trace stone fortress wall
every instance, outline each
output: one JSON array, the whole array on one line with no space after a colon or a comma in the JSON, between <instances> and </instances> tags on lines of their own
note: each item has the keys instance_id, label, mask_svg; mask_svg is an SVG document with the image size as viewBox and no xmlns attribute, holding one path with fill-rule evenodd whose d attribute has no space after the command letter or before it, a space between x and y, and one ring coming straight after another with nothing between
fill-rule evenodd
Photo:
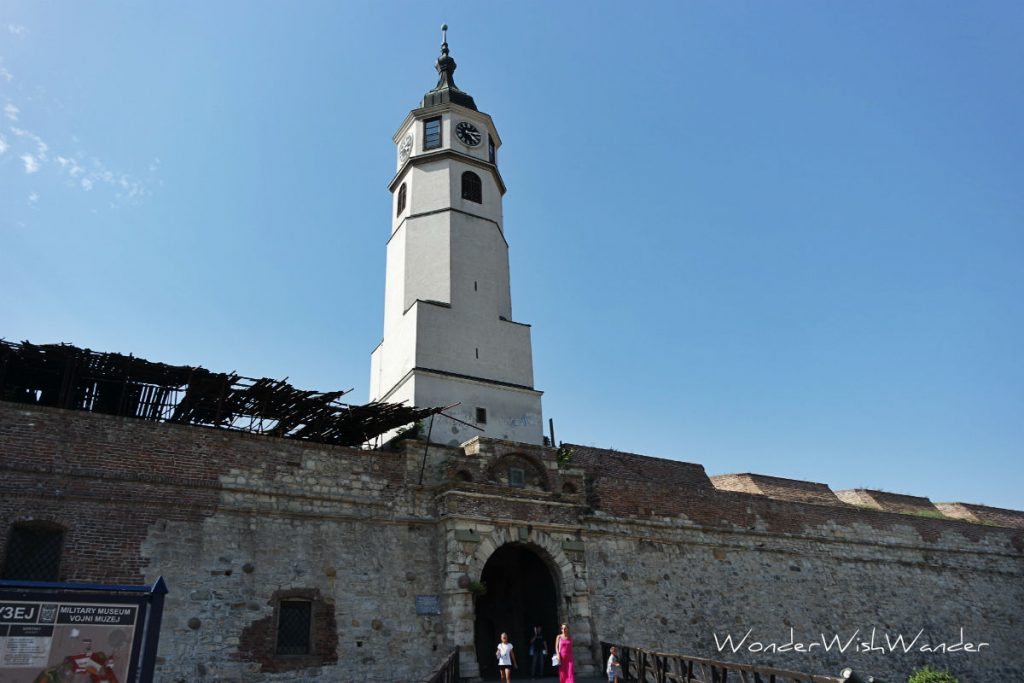
<instances>
[{"instance_id":1,"label":"stone fortress wall","mask_svg":"<svg viewBox=\"0 0 1024 683\"><path fill-rule=\"evenodd\" d=\"M932 505L927 499L865 490L833 492L825 485L751 474L708 477L700 465L577 446L556 450L479 438L453 449L410 441L397 451L365 451L79 412L0 403L0 534L23 521L48 521L66 530L60 580L147 584L164 575L170 590L161 640L158 681L416 681L458 646L464 677L476 675L472 584L496 550L513 544L542 558L558 591L558 618L572 624L580 670L594 671L601 640L706 657L833 674L847 664L894 682L925 661L950 668L964 681L1024 679L1024 513L959 503ZM275 655L277 607L290 598L312 603L312 647L309 655ZM820 642L821 636L855 640L846 652L756 652L759 646ZM875 647L900 634L909 640L924 629L911 653L855 652L875 629ZM960 641L987 643L979 652L921 653L921 644ZM437 596L440 614L417 614L417 596ZM737 652L715 646L729 635L735 644L751 632Z\"/></svg>"}]
</instances>

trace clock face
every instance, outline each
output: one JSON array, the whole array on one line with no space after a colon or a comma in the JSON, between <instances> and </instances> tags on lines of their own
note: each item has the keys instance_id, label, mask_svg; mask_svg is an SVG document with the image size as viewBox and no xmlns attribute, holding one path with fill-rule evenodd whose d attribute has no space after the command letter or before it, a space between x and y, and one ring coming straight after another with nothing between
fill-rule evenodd
<instances>
[{"instance_id":1,"label":"clock face","mask_svg":"<svg viewBox=\"0 0 1024 683\"><path fill-rule=\"evenodd\" d=\"M456 134L459 140L467 146L474 147L480 144L482 137L478 129L471 123L463 121L456 125Z\"/></svg>"},{"instance_id":2,"label":"clock face","mask_svg":"<svg viewBox=\"0 0 1024 683\"><path fill-rule=\"evenodd\" d=\"M414 140L412 135L408 134L402 141L399 148L399 152L401 161L404 162L410 155L412 153Z\"/></svg>"}]
</instances>

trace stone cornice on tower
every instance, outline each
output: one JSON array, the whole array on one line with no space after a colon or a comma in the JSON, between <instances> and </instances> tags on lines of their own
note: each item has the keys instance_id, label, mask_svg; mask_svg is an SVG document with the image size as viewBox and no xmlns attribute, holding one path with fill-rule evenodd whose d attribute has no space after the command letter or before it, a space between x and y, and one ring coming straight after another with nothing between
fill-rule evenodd
<instances>
[{"instance_id":1,"label":"stone cornice on tower","mask_svg":"<svg viewBox=\"0 0 1024 683\"><path fill-rule=\"evenodd\" d=\"M388 184L388 190L393 193L397 188L410 167L431 161L442 159L454 159L480 168L492 174L502 195L506 194L507 190L500 173L495 165L472 156L453 149L441 149L426 152L410 157Z\"/></svg>"},{"instance_id":2,"label":"stone cornice on tower","mask_svg":"<svg viewBox=\"0 0 1024 683\"><path fill-rule=\"evenodd\" d=\"M508 244L505 238L500 225L496 222L486 217L475 214L451 207L446 207L431 211L409 215L401 220L394 230L388 241L389 244L395 237L405 226L409 219L417 218L447 212L457 213L484 221L491 225L497 230L507 249Z\"/></svg>"}]
</instances>

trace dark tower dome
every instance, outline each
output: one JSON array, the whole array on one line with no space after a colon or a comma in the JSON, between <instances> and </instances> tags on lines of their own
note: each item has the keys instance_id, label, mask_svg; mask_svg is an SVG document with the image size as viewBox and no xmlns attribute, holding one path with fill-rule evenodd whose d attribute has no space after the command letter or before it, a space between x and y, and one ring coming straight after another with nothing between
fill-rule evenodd
<instances>
[{"instance_id":1,"label":"dark tower dome","mask_svg":"<svg viewBox=\"0 0 1024 683\"><path fill-rule=\"evenodd\" d=\"M477 111L473 97L460 89L454 84L453 75L457 66L455 61L449 54L449 50L446 38L447 27L445 23L442 27L442 38L441 53L436 62L435 67L439 75L439 79L435 88L425 94L422 103L422 107L429 107L441 104L452 103Z\"/></svg>"}]
</instances>

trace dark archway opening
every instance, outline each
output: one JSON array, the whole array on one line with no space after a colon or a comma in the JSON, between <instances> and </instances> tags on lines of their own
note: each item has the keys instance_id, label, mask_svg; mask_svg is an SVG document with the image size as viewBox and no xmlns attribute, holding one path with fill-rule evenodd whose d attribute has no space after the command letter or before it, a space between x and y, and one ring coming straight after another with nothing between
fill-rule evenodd
<instances>
[{"instance_id":1,"label":"dark archway opening","mask_svg":"<svg viewBox=\"0 0 1024 683\"><path fill-rule=\"evenodd\" d=\"M550 657L558 624L556 587L551 571L539 556L523 544L506 544L494 552L485 565L481 577L487 589L485 594L476 598L475 621L475 646L481 676L485 679L498 679L498 673L495 652L502 632L508 632L519 666L512 678L528 678L531 674L529 648L535 625L540 625L550 654L543 663L542 675L552 675Z\"/></svg>"}]
</instances>

